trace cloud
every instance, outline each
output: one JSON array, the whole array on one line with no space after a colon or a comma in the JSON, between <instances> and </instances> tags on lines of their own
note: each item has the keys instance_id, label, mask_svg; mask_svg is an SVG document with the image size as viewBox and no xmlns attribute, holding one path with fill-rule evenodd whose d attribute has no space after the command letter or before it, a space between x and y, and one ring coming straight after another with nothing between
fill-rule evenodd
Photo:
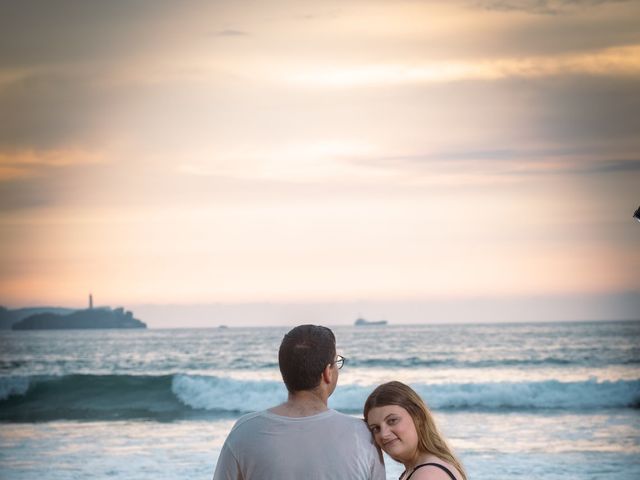
<instances>
[{"instance_id":1,"label":"cloud","mask_svg":"<svg viewBox=\"0 0 640 480\"><path fill-rule=\"evenodd\" d=\"M629 174L634 175L640 172L640 161L636 160L616 160L600 159L596 161L580 159L575 159L572 161L567 160L561 161L517 162L504 172L505 175L524 176L545 176L549 175L560 176L567 178L574 178L578 175L602 176L604 174Z\"/></svg>"},{"instance_id":2,"label":"cloud","mask_svg":"<svg viewBox=\"0 0 640 480\"><path fill-rule=\"evenodd\" d=\"M631 173L636 172L640 172L640 160L610 160L585 167L581 171L585 173L595 174L604 173L623 173L627 172Z\"/></svg>"},{"instance_id":3,"label":"cloud","mask_svg":"<svg viewBox=\"0 0 640 480\"><path fill-rule=\"evenodd\" d=\"M514 183L525 177L541 176L542 177L553 176L569 178L579 175L595 175L624 173L635 174L640 171L640 161L635 159L621 159L611 160L609 156L600 152L593 152L586 148L548 149L512 148L513 149L474 151L441 151L422 155L373 157L353 159L352 161L364 168L368 167L398 173L403 172L408 182L436 185L478 185Z\"/></svg>"},{"instance_id":4,"label":"cloud","mask_svg":"<svg viewBox=\"0 0 640 480\"><path fill-rule=\"evenodd\" d=\"M596 7L607 4L625 3L630 0L475 0L472 4L481 8L508 12L513 11L521 11L534 14L553 15L566 14L576 10Z\"/></svg>"},{"instance_id":5,"label":"cloud","mask_svg":"<svg viewBox=\"0 0 640 480\"><path fill-rule=\"evenodd\" d=\"M305 70L304 73L291 73L285 80L298 85L317 87L352 88L364 86L383 86L419 83L441 83L478 80L485 81L493 81L508 78L531 78L576 75L612 76L621 75L640 75L640 45L608 49L595 52L538 57L510 58L463 61L447 61L418 64L391 64L365 65L346 68L322 67Z\"/></svg>"},{"instance_id":6,"label":"cloud","mask_svg":"<svg viewBox=\"0 0 640 480\"><path fill-rule=\"evenodd\" d=\"M118 100L114 99L115 92L100 85L100 75L75 72L36 72L17 77L13 82L4 85L0 90L0 111L4 112L0 119L0 149L43 148L57 148L70 142L85 142L100 126L109 121L109 111Z\"/></svg>"},{"instance_id":7,"label":"cloud","mask_svg":"<svg viewBox=\"0 0 640 480\"><path fill-rule=\"evenodd\" d=\"M218 31L213 35L220 37L239 37L248 36L249 34L245 32L238 30L230 29L226 29L224 30Z\"/></svg>"},{"instance_id":8,"label":"cloud","mask_svg":"<svg viewBox=\"0 0 640 480\"><path fill-rule=\"evenodd\" d=\"M48 182L37 182L38 186L36 188L36 183L32 180L18 177L13 179L9 182L5 181L0 184L0 211L4 212L19 211L32 208L44 207L54 204L57 200L58 196L61 192L51 186ZM2 169L3 173L7 176L7 171Z\"/></svg>"},{"instance_id":9,"label":"cloud","mask_svg":"<svg viewBox=\"0 0 640 480\"><path fill-rule=\"evenodd\" d=\"M190 209L196 210L221 207L267 205L290 201L295 198L313 202L326 199L327 192L343 196L353 195L359 188L347 181L335 184L325 179L313 179L306 175L301 178L290 176L278 177L266 175L262 172L230 175L225 172L184 165L175 166L168 162L148 162L131 159L104 158L97 154L88 158L78 157L64 164L57 164L56 156L63 160L63 153L48 154L49 159L41 158L36 162L16 161L0 165L0 172L6 171L0 182L0 212L20 212L28 209L59 208L69 210L84 209L89 210L120 210L121 214L135 207L156 213L160 210L172 211L177 208L184 214Z\"/></svg>"},{"instance_id":10,"label":"cloud","mask_svg":"<svg viewBox=\"0 0 640 480\"><path fill-rule=\"evenodd\" d=\"M0 151L0 185L2 181L12 180L18 178L27 178L41 175L43 171L67 167L77 165L83 165L101 163L105 161L103 155L94 151L89 151L78 149L68 148L64 149L43 151L28 150L16 151Z\"/></svg>"},{"instance_id":11,"label":"cloud","mask_svg":"<svg viewBox=\"0 0 640 480\"><path fill-rule=\"evenodd\" d=\"M100 193L110 191L112 176L121 174L115 172L103 153L70 148L57 150L41 151L28 150L7 152L0 152L0 211L12 211L61 205L90 204Z\"/></svg>"},{"instance_id":12,"label":"cloud","mask_svg":"<svg viewBox=\"0 0 640 480\"><path fill-rule=\"evenodd\" d=\"M612 155L621 149L637 152L640 147L637 134L640 130L640 84L637 76L621 76L617 78L568 76L560 78L531 83L529 89L531 96L532 119L535 121L537 133L542 137L559 143L579 145L609 145Z\"/></svg>"},{"instance_id":13,"label":"cloud","mask_svg":"<svg viewBox=\"0 0 640 480\"><path fill-rule=\"evenodd\" d=\"M20 2L3 2L0 18L0 65L7 67L31 65L50 65L63 62L103 61L129 55L134 51L148 46L144 40L153 30L149 27L165 14L177 20L181 6L166 0L141 0L133 3L122 0L104 2L99 0L60 0L53 2L42 0L25 0Z\"/></svg>"}]
</instances>

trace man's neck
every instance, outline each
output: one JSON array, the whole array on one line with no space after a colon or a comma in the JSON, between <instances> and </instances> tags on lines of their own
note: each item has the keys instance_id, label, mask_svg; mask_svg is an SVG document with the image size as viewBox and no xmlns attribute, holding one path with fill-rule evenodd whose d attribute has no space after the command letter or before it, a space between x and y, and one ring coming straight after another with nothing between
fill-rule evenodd
<instances>
[{"instance_id":1,"label":"man's neck","mask_svg":"<svg viewBox=\"0 0 640 480\"><path fill-rule=\"evenodd\" d=\"M318 414L328 410L327 402L328 398L315 391L302 391L289 394L287 402L268 410L273 414L289 417L305 417Z\"/></svg>"}]
</instances>

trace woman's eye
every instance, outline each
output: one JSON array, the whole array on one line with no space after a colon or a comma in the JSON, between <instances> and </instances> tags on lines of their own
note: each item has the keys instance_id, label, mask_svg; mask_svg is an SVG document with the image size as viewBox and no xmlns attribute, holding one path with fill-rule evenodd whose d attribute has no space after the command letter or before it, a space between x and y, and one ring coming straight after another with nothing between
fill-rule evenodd
<instances>
[{"instance_id":1,"label":"woman's eye","mask_svg":"<svg viewBox=\"0 0 640 480\"><path fill-rule=\"evenodd\" d=\"M398 421L398 419L396 418L391 418L386 422L390 425L393 425L397 423Z\"/></svg>"},{"instance_id":2,"label":"woman's eye","mask_svg":"<svg viewBox=\"0 0 640 480\"><path fill-rule=\"evenodd\" d=\"M378 433L380 429L378 428L380 427L374 427L370 428L370 431L374 434Z\"/></svg>"}]
</instances>

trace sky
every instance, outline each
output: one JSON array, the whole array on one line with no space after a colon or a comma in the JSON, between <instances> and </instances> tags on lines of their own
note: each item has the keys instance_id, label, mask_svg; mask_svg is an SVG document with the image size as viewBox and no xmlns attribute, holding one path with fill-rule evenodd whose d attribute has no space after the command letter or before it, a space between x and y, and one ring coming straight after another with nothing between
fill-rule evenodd
<instances>
[{"instance_id":1,"label":"sky","mask_svg":"<svg viewBox=\"0 0 640 480\"><path fill-rule=\"evenodd\" d=\"M2 2L0 25L0 304L13 308L34 305L84 306L91 291L97 304L134 306L159 319L161 307L211 306L195 324L222 321L234 305L238 323L276 322L288 315L304 319L337 304L346 322L358 314L417 321L436 311L439 319L473 320L479 305L487 305L486 318L518 319L518 315L541 319L638 318L640 297L640 225L631 218L640 201L640 2L595 0L309 1L38 1ZM163 317L162 325L190 324L177 314ZM287 315L273 305L296 306Z\"/></svg>"}]
</instances>

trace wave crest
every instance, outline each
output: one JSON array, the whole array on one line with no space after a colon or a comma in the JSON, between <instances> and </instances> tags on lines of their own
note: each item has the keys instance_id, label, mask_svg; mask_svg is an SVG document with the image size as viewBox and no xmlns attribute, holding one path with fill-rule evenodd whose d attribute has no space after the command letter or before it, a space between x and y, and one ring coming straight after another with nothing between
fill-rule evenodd
<instances>
[{"instance_id":1,"label":"wave crest","mask_svg":"<svg viewBox=\"0 0 640 480\"><path fill-rule=\"evenodd\" d=\"M173 419L194 416L221 416L262 410L281 403L288 396L284 385L278 381L241 380L225 377L178 374L161 376L103 375L71 375L59 377L6 377L0 379L0 420L17 421L41 421L59 419L115 419L138 418ZM439 410L525 410L556 409L578 411L585 409L640 408L640 380L599 381L592 379L586 381L562 382L555 380L536 382L500 382L441 384L412 384L413 388L422 396L431 408ZM330 399L330 407L346 412L360 413L366 398L376 385L340 385Z\"/></svg>"}]
</instances>

